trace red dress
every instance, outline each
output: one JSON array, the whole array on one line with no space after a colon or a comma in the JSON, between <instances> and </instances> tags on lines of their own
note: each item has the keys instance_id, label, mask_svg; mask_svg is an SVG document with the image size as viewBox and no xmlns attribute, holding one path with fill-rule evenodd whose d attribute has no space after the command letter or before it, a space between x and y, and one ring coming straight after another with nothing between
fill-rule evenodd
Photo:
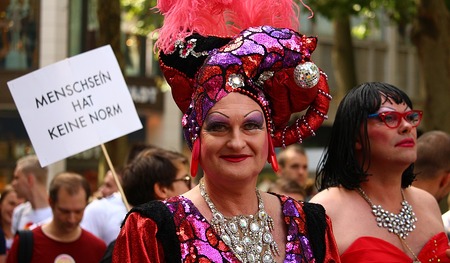
<instances>
[{"instance_id":1,"label":"red dress","mask_svg":"<svg viewBox=\"0 0 450 263\"><path fill-rule=\"evenodd\" d=\"M367 263L374 262L393 263L412 262L413 260L411 257L395 246L388 242L378 238L368 236L362 237L355 240L341 256L341 263L354 263L363 262ZM421 262L440 262L438 263L450 262L450 259L446 256L445 252L448 247L448 240L445 233L441 232L432 237L424 246L417 256Z\"/></svg>"}]
</instances>

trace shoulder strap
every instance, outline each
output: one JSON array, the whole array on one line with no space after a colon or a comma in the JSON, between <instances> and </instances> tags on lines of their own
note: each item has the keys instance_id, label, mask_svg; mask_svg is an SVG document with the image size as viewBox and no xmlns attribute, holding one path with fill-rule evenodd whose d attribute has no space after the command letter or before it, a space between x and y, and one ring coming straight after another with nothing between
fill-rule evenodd
<instances>
[{"instance_id":1,"label":"shoulder strap","mask_svg":"<svg viewBox=\"0 0 450 263\"><path fill-rule=\"evenodd\" d=\"M165 261L169 263L176 262L176 263L180 262L181 258L181 254L180 243L178 237L176 233L176 227L174 221L173 216L169 209L163 202L159 201L150 201L150 202L137 206L130 210L129 214L133 212L138 212L143 216L152 219L158 226L158 231L156 235L159 241L161 242L164 252Z\"/></svg>"},{"instance_id":2,"label":"shoulder strap","mask_svg":"<svg viewBox=\"0 0 450 263\"><path fill-rule=\"evenodd\" d=\"M308 238L310 241L317 262L323 262L325 254L325 235L327 223L326 224L325 210L322 205L306 202L305 202L303 207L305 214L306 218L306 222L308 230Z\"/></svg>"},{"instance_id":3,"label":"shoulder strap","mask_svg":"<svg viewBox=\"0 0 450 263\"><path fill-rule=\"evenodd\" d=\"M32 255L33 251L33 234L31 230L21 230L19 231L18 232L19 238L18 259L18 263L27 263L31 262Z\"/></svg>"}]
</instances>

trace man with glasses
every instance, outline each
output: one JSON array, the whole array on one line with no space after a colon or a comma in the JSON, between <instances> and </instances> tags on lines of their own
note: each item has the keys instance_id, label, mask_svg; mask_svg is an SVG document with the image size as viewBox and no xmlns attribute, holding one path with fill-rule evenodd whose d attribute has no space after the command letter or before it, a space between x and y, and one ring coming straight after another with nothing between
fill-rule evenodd
<instances>
[{"instance_id":1,"label":"man with glasses","mask_svg":"<svg viewBox=\"0 0 450 263\"><path fill-rule=\"evenodd\" d=\"M162 200L187 192L191 187L191 180L188 174L188 159L180 153L153 147L146 148L127 164L122 173L122 186L129 205L133 207L154 200ZM93 201L86 209L82 224L84 228L97 235L101 238L108 244L115 240L120 230L121 224L127 212L128 212L120 197L120 193L115 193L112 197ZM114 198L114 203L109 199ZM110 262L108 258L105 262Z\"/></svg>"}]
</instances>

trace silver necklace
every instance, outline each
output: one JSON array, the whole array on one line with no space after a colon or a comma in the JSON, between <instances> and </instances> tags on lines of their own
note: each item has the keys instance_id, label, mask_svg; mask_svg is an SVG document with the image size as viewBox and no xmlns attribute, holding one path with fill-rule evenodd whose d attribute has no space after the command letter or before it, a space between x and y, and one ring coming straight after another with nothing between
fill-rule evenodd
<instances>
[{"instance_id":1,"label":"silver necklace","mask_svg":"<svg viewBox=\"0 0 450 263\"><path fill-rule=\"evenodd\" d=\"M239 260L244 263L251 263L256 262L271 263L275 262L274 256L279 254L278 246L271 233L274 229L273 220L265 211L263 202L260 193L256 189L259 211L254 215L239 215L232 217L226 217L218 211L213 203L210 199L205 189L204 180L202 179L199 186L201 195L209 207L212 213L212 217L211 224L214 230L221 238Z\"/></svg>"},{"instance_id":2,"label":"silver necklace","mask_svg":"<svg viewBox=\"0 0 450 263\"><path fill-rule=\"evenodd\" d=\"M417 219L411 205L407 201L404 196L403 189L401 189L402 201L402 206L401 210L399 214L394 214L387 211L383 209L381 205L374 205L371 200L363 190L360 187L356 189L358 192L372 208L372 213L375 215L377 223L379 227L387 228L390 233L394 233L398 237L401 242L413 256L413 263L421 263L421 262L413 251L408 245L405 240L409 233L415 229L415 222L417 222Z\"/></svg>"},{"instance_id":3,"label":"silver necklace","mask_svg":"<svg viewBox=\"0 0 450 263\"><path fill-rule=\"evenodd\" d=\"M397 214L392 213L386 210L380 205L374 205L370 199L360 187L356 189L358 192L372 208L372 212L376 218L376 221L379 227L385 228L391 233L393 233L398 236L402 239L405 240L411 231L412 232L415 228L415 222L417 222L417 219L411 205L407 201L404 196L403 190L401 190L402 197L402 201L401 203L402 207L399 213Z\"/></svg>"}]
</instances>

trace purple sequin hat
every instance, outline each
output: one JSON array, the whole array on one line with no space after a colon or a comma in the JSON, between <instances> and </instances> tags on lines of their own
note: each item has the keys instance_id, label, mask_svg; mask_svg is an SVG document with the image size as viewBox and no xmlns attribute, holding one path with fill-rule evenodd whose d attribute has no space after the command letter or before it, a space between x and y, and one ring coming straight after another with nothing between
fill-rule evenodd
<instances>
[{"instance_id":1,"label":"purple sequin hat","mask_svg":"<svg viewBox=\"0 0 450 263\"><path fill-rule=\"evenodd\" d=\"M182 120L184 135L188 145L192 149L193 142L198 138L201 126L208 112L218 101L231 92L238 92L248 96L258 103L263 110L266 118L268 130L272 137L274 146L284 146L301 141L307 137L313 135L316 130L327 116L330 98L326 75L311 61L311 54L317 45L317 37L307 37L287 28L276 28L269 26L261 26L248 28L232 39L193 35L183 41L177 41L173 52L167 54L160 52L160 65L169 84L173 89L173 97L184 114ZM303 111L307 109L306 114L290 123L291 114Z\"/></svg>"}]
</instances>

